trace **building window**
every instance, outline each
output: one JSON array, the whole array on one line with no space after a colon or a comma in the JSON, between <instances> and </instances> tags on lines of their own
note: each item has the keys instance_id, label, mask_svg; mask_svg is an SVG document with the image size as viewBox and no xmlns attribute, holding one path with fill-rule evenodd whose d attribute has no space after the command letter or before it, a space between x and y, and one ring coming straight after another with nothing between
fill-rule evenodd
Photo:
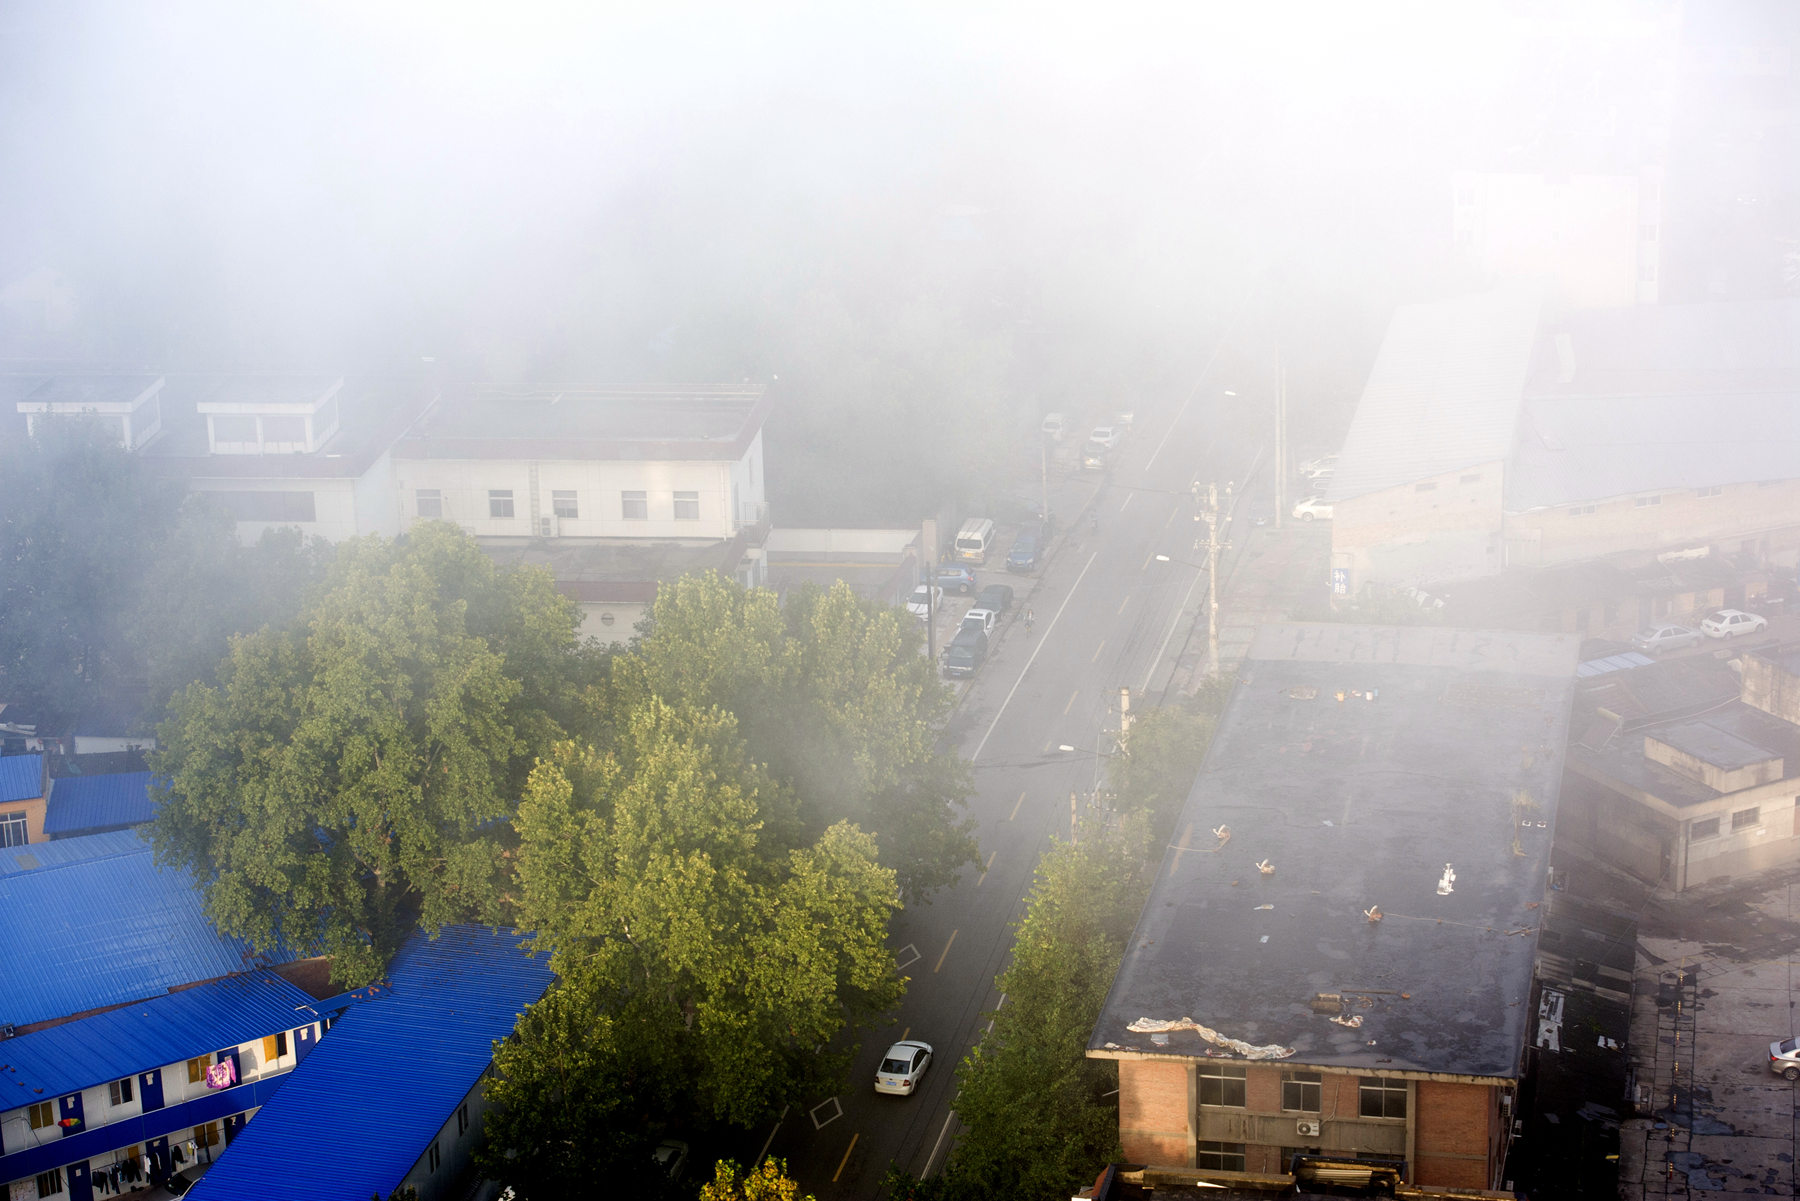
<instances>
[{"instance_id":1,"label":"building window","mask_svg":"<svg viewBox=\"0 0 1800 1201\"><path fill-rule=\"evenodd\" d=\"M29 1125L32 1130L48 1128L55 1124L54 1103L46 1101L41 1103L34 1103L29 1106Z\"/></svg>"},{"instance_id":2,"label":"building window","mask_svg":"<svg viewBox=\"0 0 1800 1201\"><path fill-rule=\"evenodd\" d=\"M576 490L552 490L553 513L556 517L574 519L580 517Z\"/></svg>"},{"instance_id":3,"label":"building window","mask_svg":"<svg viewBox=\"0 0 1800 1201\"><path fill-rule=\"evenodd\" d=\"M621 496L622 518L629 520L644 520L648 518L647 505L647 493L643 491L622 491Z\"/></svg>"},{"instance_id":4,"label":"building window","mask_svg":"<svg viewBox=\"0 0 1800 1201\"><path fill-rule=\"evenodd\" d=\"M441 489L419 489L415 491L416 503L416 516L421 519L441 519L444 515Z\"/></svg>"},{"instance_id":5,"label":"building window","mask_svg":"<svg viewBox=\"0 0 1800 1201\"><path fill-rule=\"evenodd\" d=\"M467 1132L469 1126L468 1107L466 1101L459 1106L457 1113L458 1129L458 1138Z\"/></svg>"},{"instance_id":6,"label":"building window","mask_svg":"<svg viewBox=\"0 0 1800 1201\"><path fill-rule=\"evenodd\" d=\"M305 418L300 416L263 416L263 441L266 447L293 447L304 450L306 445L306 427Z\"/></svg>"},{"instance_id":7,"label":"building window","mask_svg":"<svg viewBox=\"0 0 1800 1201\"><path fill-rule=\"evenodd\" d=\"M676 491L674 495L674 517L678 520L699 520L700 514L699 493L695 491Z\"/></svg>"},{"instance_id":8,"label":"building window","mask_svg":"<svg viewBox=\"0 0 1800 1201\"><path fill-rule=\"evenodd\" d=\"M1639 508L1659 506L1662 498L1660 494L1654 495L1634 497L1633 504L1635 508Z\"/></svg>"},{"instance_id":9,"label":"building window","mask_svg":"<svg viewBox=\"0 0 1800 1201\"><path fill-rule=\"evenodd\" d=\"M254 416L238 416L219 414L210 418L214 443L240 445L258 445L259 438L256 420Z\"/></svg>"},{"instance_id":10,"label":"building window","mask_svg":"<svg viewBox=\"0 0 1800 1201\"><path fill-rule=\"evenodd\" d=\"M1197 1145L1196 1167L1205 1170L1244 1171L1246 1166L1246 1144L1208 1141L1201 1140Z\"/></svg>"},{"instance_id":11,"label":"building window","mask_svg":"<svg viewBox=\"0 0 1800 1201\"><path fill-rule=\"evenodd\" d=\"M271 1036L264 1037L262 1041L263 1047L263 1058L266 1063L272 1063L288 1053L288 1039L287 1032L283 1031Z\"/></svg>"},{"instance_id":12,"label":"building window","mask_svg":"<svg viewBox=\"0 0 1800 1201\"><path fill-rule=\"evenodd\" d=\"M128 1077L109 1083L109 1100L111 1105L115 1107L128 1104L133 1101L133 1079Z\"/></svg>"},{"instance_id":13,"label":"building window","mask_svg":"<svg viewBox=\"0 0 1800 1201\"><path fill-rule=\"evenodd\" d=\"M510 489L500 490L488 490L489 513L491 518L505 519L514 517L514 507L513 494Z\"/></svg>"},{"instance_id":14,"label":"building window","mask_svg":"<svg viewBox=\"0 0 1800 1201\"><path fill-rule=\"evenodd\" d=\"M1283 1073L1281 1108L1285 1111L1292 1111L1316 1113L1321 1111L1322 1076L1319 1072L1293 1071Z\"/></svg>"},{"instance_id":15,"label":"building window","mask_svg":"<svg viewBox=\"0 0 1800 1201\"><path fill-rule=\"evenodd\" d=\"M317 519L314 493L307 491L213 491L208 494L239 522L265 522L288 523L312 522Z\"/></svg>"},{"instance_id":16,"label":"building window","mask_svg":"<svg viewBox=\"0 0 1800 1201\"><path fill-rule=\"evenodd\" d=\"M204 1082L207 1065L205 1057L191 1058L186 1062L188 1081L191 1085Z\"/></svg>"},{"instance_id":17,"label":"building window","mask_svg":"<svg viewBox=\"0 0 1800 1201\"><path fill-rule=\"evenodd\" d=\"M1246 1067L1202 1062L1197 1068L1198 1080L1199 1104L1206 1105L1244 1107L1246 1103Z\"/></svg>"},{"instance_id":18,"label":"building window","mask_svg":"<svg viewBox=\"0 0 1800 1201\"><path fill-rule=\"evenodd\" d=\"M218 1145L220 1139L218 1122L212 1122L204 1125L194 1127L192 1131L192 1139L198 1147L210 1147Z\"/></svg>"},{"instance_id":19,"label":"building window","mask_svg":"<svg viewBox=\"0 0 1800 1201\"><path fill-rule=\"evenodd\" d=\"M1435 491L1437 487L1436 482L1428 482L1415 483L1415 493L1421 493Z\"/></svg>"},{"instance_id":20,"label":"building window","mask_svg":"<svg viewBox=\"0 0 1800 1201\"><path fill-rule=\"evenodd\" d=\"M1702 498L1717 497L1722 495L1722 486L1710 486L1695 489L1694 493L1696 497Z\"/></svg>"},{"instance_id":21,"label":"building window","mask_svg":"<svg viewBox=\"0 0 1800 1201\"><path fill-rule=\"evenodd\" d=\"M62 1170L59 1168L37 1175L35 1180L38 1198L47 1197L63 1193L64 1189Z\"/></svg>"},{"instance_id":22,"label":"building window","mask_svg":"<svg viewBox=\"0 0 1800 1201\"><path fill-rule=\"evenodd\" d=\"M1732 829L1734 833L1760 825L1760 810L1758 806L1734 812L1732 816Z\"/></svg>"},{"instance_id":23,"label":"building window","mask_svg":"<svg viewBox=\"0 0 1800 1201\"><path fill-rule=\"evenodd\" d=\"M428 1149L428 1173L435 1173L440 1165L441 1159L440 1149L438 1141L434 1139Z\"/></svg>"},{"instance_id":24,"label":"building window","mask_svg":"<svg viewBox=\"0 0 1800 1201\"><path fill-rule=\"evenodd\" d=\"M1720 821L1717 817L1696 821L1691 824L1689 836L1691 841L1711 838L1719 835Z\"/></svg>"},{"instance_id":25,"label":"building window","mask_svg":"<svg viewBox=\"0 0 1800 1201\"><path fill-rule=\"evenodd\" d=\"M1566 510L1569 515L1574 516L1593 515L1596 511L1597 506L1594 504L1579 505L1571 506Z\"/></svg>"},{"instance_id":26,"label":"building window","mask_svg":"<svg viewBox=\"0 0 1800 1201\"><path fill-rule=\"evenodd\" d=\"M1479 483L1482 477L1480 472L1462 474L1459 478L1459 483L1464 484Z\"/></svg>"},{"instance_id":27,"label":"building window","mask_svg":"<svg viewBox=\"0 0 1800 1201\"><path fill-rule=\"evenodd\" d=\"M4 848L27 845L28 840L27 814L23 811L0 814L0 848Z\"/></svg>"},{"instance_id":28,"label":"building window","mask_svg":"<svg viewBox=\"0 0 1800 1201\"><path fill-rule=\"evenodd\" d=\"M1385 1078L1361 1078L1359 1082L1359 1115L1363 1117L1404 1119L1407 1115L1406 1109L1407 1086L1405 1081Z\"/></svg>"}]
</instances>

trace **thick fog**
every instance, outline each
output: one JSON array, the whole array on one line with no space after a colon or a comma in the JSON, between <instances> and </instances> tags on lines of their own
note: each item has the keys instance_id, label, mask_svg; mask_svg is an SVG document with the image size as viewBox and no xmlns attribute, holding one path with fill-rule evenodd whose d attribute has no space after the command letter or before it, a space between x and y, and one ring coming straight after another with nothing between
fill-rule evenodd
<instances>
[{"instance_id":1,"label":"thick fog","mask_svg":"<svg viewBox=\"0 0 1800 1201\"><path fill-rule=\"evenodd\" d=\"M1448 231L1447 171L1495 149L1519 114L1521 25L1514 14L1481 4L1226 4L1104 10L1090 6L191 4L10 5L0 15L0 174L0 288L8 288L6 352L162 367L391 367L434 355L476 375L726 376L777 372L808 345L792 334L972 286L1024 324L1086 323L1095 336L1166 349L1257 289L1376 300L1427 284Z\"/></svg>"}]
</instances>

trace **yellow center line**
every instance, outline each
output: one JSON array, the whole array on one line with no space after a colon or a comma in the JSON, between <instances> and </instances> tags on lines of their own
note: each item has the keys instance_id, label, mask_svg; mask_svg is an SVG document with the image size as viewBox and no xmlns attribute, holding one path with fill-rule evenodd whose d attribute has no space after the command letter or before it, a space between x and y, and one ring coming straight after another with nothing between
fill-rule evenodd
<instances>
[{"instance_id":1,"label":"yellow center line","mask_svg":"<svg viewBox=\"0 0 1800 1201\"><path fill-rule=\"evenodd\" d=\"M1178 867L1182 851L1188 844L1193 831L1192 822L1184 829L1180 839L1173 848L1174 852L1169 858L1171 879Z\"/></svg>"},{"instance_id":2,"label":"yellow center line","mask_svg":"<svg viewBox=\"0 0 1800 1201\"><path fill-rule=\"evenodd\" d=\"M899 1041L905 1041L909 1035L910 1027L904 1027Z\"/></svg>"},{"instance_id":3,"label":"yellow center line","mask_svg":"<svg viewBox=\"0 0 1800 1201\"><path fill-rule=\"evenodd\" d=\"M949 950L953 944L957 935L957 931L953 930L951 935L933 970L934 974L940 970Z\"/></svg>"},{"instance_id":4,"label":"yellow center line","mask_svg":"<svg viewBox=\"0 0 1800 1201\"><path fill-rule=\"evenodd\" d=\"M859 1133L855 1133L832 1179L833 1184L837 1183L847 1163L859 1137Z\"/></svg>"},{"instance_id":5,"label":"yellow center line","mask_svg":"<svg viewBox=\"0 0 1800 1201\"><path fill-rule=\"evenodd\" d=\"M1165 520L1164 526L1166 527L1174 521L1178 511L1175 507L1171 507L1168 517Z\"/></svg>"},{"instance_id":6,"label":"yellow center line","mask_svg":"<svg viewBox=\"0 0 1800 1201\"><path fill-rule=\"evenodd\" d=\"M1070 711L1078 695L1078 689L1077 692L1073 693L1066 704L1062 715L1067 715Z\"/></svg>"},{"instance_id":7,"label":"yellow center line","mask_svg":"<svg viewBox=\"0 0 1800 1201\"><path fill-rule=\"evenodd\" d=\"M1011 821L1015 819L1025 797L1026 793L1022 791L1015 803L1014 808L1009 816L1008 820Z\"/></svg>"},{"instance_id":8,"label":"yellow center line","mask_svg":"<svg viewBox=\"0 0 1800 1201\"><path fill-rule=\"evenodd\" d=\"M991 852L983 871L977 882L978 887L984 882L987 875L988 875L997 852Z\"/></svg>"},{"instance_id":9,"label":"yellow center line","mask_svg":"<svg viewBox=\"0 0 1800 1201\"><path fill-rule=\"evenodd\" d=\"M1155 560L1155 555L1153 551L1149 558L1148 556L1139 571L1147 571Z\"/></svg>"},{"instance_id":10,"label":"yellow center line","mask_svg":"<svg viewBox=\"0 0 1800 1201\"><path fill-rule=\"evenodd\" d=\"M1106 643L1104 639L1103 639L1096 648L1095 652L1091 657L1090 662L1096 662Z\"/></svg>"},{"instance_id":11,"label":"yellow center line","mask_svg":"<svg viewBox=\"0 0 1800 1201\"><path fill-rule=\"evenodd\" d=\"M1117 613L1122 615L1130 599L1129 594L1122 600Z\"/></svg>"}]
</instances>

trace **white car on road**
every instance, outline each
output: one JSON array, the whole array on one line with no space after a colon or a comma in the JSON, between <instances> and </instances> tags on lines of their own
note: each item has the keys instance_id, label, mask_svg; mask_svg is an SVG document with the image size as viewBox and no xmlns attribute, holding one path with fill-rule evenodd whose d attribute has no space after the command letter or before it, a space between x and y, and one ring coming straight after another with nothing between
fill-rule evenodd
<instances>
[{"instance_id":1,"label":"white car on road","mask_svg":"<svg viewBox=\"0 0 1800 1201\"><path fill-rule=\"evenodd\" d=\"M887 1051L877 1072L875 1083L875 1092L906 1096L912 1093L930 1064L934 1049L928 1044L913 1039L894 1043Z\"/></svg>"},{"instance_id":2,"label":"white car on road","mask_svg":"<svg viewBox=\"0 0 1800 1201\"><path fill-rule=\"evenodd\" d=\"M1110 450L1116 447L1124 436L1124 430L1116 426L1099 426L1094 428L1089 437L1089 442L1098 444Z\"/></svg>"},{"instance_id":3,"label":"white car on road","mask_svg":"<svg viewBox=\"0 0 1800 1201\"><path fill-rule=\"evenodd\" d=\"M942 607L944 590L940 587L921 585L915 589L906 602L906 610L922 620L930 619L931 614Z\"/></svg>"},{"instance_id":4,"label":"white car on road","mask_svg":"<svg viewBox=\"0 0 1800 1201\"><path fill-rule=\"evenodd\" d=\"M1334 507L1321 496L1315 495L1306 497L1297 502L1291 512L1294 517L1306 522L1316 520L1332 520Z\"/></svg>"},{"instance_id":5,"label":"white car on road","mask_svg":"<svg viewBox=\"0 0 1800 1201\"><path fill-rule=\"evenodd\" d=\"M1721 609L1708 614L1701 622L1701 631L1710 638L1725 639L1741 635L1757 633L1767 628L1767 621L1763 616L1734 609Z\"/></svg>"}]
</instances>

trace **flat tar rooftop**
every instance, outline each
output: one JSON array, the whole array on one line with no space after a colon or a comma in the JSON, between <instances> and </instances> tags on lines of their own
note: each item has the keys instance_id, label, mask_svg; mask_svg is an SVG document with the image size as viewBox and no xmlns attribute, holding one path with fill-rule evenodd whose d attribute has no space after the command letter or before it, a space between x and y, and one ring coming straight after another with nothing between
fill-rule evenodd
<instances>
[{"instance_id":1,"label":"flat tar rooftop","mask_svg":"<svg viewBox=\"0 0 1800 1201\"><path fill-rule=\"evenodd\" d=\"M1570 636L1320 624L1259 628L1088 1047L1095 1057L1244 1058L1244 1043L1300 1065L1511 1078L1520 1070L1578 646ZM1341 1010L1313 1006L1322 993L1342 997Z\"/></svg>"}]
</instances>

